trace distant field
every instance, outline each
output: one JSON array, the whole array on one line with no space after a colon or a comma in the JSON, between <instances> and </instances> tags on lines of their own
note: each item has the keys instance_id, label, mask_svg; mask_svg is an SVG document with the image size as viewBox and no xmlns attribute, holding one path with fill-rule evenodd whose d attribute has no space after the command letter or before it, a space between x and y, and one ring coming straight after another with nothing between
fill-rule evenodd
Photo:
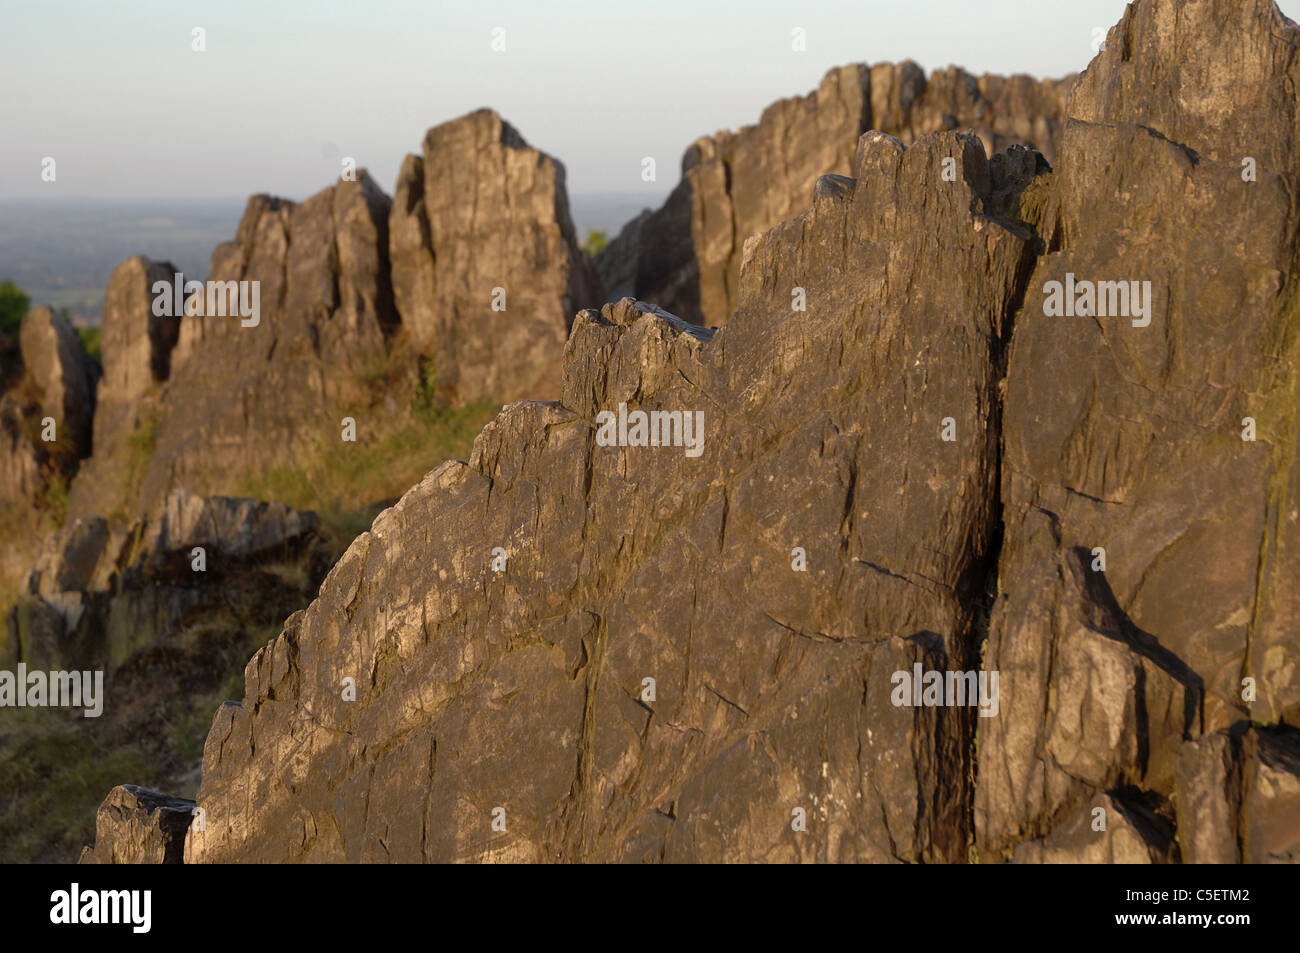
<instances>
[{"instance_id":1,"label":"distant field","mask_svg":"<svg viewBox=\"0 0 1300 953\"><path fill-rule=\"evenodd\" d=\"M213 248L233 237L246 200L83 200L0 200L0 281L11 279L28 294L34 304L67 309L75 324L97 325L101 319L105 288L114 268L135 253L173 262L185 273L201 281L206 278ZM646 207L657 207L663 199L659 193L603 192L572 195L570 208L580 242L592 228L614 237L623 224Z\"/></svg>"},{"instance_id":2,"label":"distant field","mask_svg":"<svg viewBox=\"0 0 1300 953\"><path fill-rule=\"evenodd\" d=\"M213 248L233 237L245 200L114 200L70 199L66 200L0 200L0 280L11 279L28 294L34 304L66 309L77 324L96 324L100 321L106 285L116 265L136 254L173 262L183 271L201 280L206 277Z\"/></svg>"}]
</instances>

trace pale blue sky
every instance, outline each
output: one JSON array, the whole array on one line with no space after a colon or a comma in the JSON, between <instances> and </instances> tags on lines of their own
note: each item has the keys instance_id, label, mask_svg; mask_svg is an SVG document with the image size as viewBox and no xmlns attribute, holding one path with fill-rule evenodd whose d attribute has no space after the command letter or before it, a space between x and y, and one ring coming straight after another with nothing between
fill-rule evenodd
<instances>
[{"instance_id":1,"label":"pale blue sky","mask_svg":"<svg viewBox=\"0 0 1300 953\"><path fill-rule=\"evenodd\" d=\"M570 192L642 189L655 198L676 183L681 152L694 137L752 122L771 100L810 91L829 67L851 62L914 59L928 70L954 63L975 71L1059 75L1084 68L1092 56L1093 27L1108 27L1121 17L1125 0L751 0L726 4L692 0L585 0L452 3L417 0L274 2L270 0L0 0L0 198L62 197L242 196L263 190L300 199L334 181L342 154L355 156L390 193L402 155L418 149L425 128L484 105L494 107L530 141L566 163ZM650 186L640 181L640 159L656 156L660 181ZM43 156L57 158L57 183L40 182ZM791 52L793 27L807 30L807 52ZM206 29L207 52L191 51L193 27ZM506 52L490 50L491 30L506 28ZM1282 0L1282 10L1296 19L1300 0Z\"/></svg>"}]
</instances>

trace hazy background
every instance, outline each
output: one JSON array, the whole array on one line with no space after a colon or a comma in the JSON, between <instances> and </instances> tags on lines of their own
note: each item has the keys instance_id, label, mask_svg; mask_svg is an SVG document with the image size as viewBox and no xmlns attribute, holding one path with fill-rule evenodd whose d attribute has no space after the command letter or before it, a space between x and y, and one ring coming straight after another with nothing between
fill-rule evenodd
<instances>
[{"instance_id":1,"label":"hazy background","mask_svg":"<svg viewBox=\"0 0 1300 953\"><path fill-rule=\"evenodd\" d=\"M928 71L952 63L973 71L1055 76L1083 69L1093 56L1094 27L1108 28L1122 16L1125 0L753 0L728 4L683 0L460 3L405 0L270 2L265 0L0 0L0 278L16 279L40 303L60 303L92 315L112 267L135 252L172 260L201 277L213 244L231 237L246 196L259 191L302 199L335 181L343 155L355 157L390 193L403 155L419 149L424 129L482 106L496 108L529 142L563 161L580 236L593 227L612 233L642 207L657 205L677 181L681 153L695 137L754 122L768 102L812 90L829 67L852 62L914 59ZM42 182L39 173L45 155L57 159L57 182ZM641 182L643 156L657 158L658 182ZM806 30L807 52L791 51L791 30ZM194 27L206 30L206 53L191 50ZM490 49L494 27L505 28L505 52ZM1300 17L1300 0L1283 0L1282 11Z\"/></svg>"}]
</instances>

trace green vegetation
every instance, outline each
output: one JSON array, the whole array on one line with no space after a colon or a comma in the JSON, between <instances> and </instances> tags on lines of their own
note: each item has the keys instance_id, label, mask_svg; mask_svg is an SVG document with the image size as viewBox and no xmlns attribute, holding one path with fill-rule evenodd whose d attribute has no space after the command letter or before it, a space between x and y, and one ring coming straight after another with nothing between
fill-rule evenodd
<instances>
[{"instance_id":1,"label":"green vegetation","mask_svg":"<svg viewBox=\"0 0 1300 953\"><path fill-rule=\"evenodd\" d=\"M241 701L244 696L244 665L257 651L280 634L280 627L257 627L245 634L229 652L230 662L224 669L228 674L215 688L205 691L177 694L174 709L166 720L167 732L166 741L172 754L183 762L191 762L201 759L206 738L216 712L223 703L228 700ZM180 796L193 796L194 792L185 792Z\"/></svg>"},{"instance_id":2,"label":"green vegetation","mask_svg":"<svg viewBox=\"0 0 1300 953\"><path fill-rule=\"evenodd\" d=\"M62 526L65 520L68 506L68 481L62 472L54 472L48 479L38 499L38 506L56 520L57 525Z\"/></svg>"},{"instance_id":3,"label":"green vegetation","mask_svg":"<svg viewBox=\"0 0 1300 953\"><path fill-rule=\"evenodd\" d=\"M5 864L75 860L81 847L92 842L96 809L111 788L126 781L146 785L154 783L151 761L138 745L130 743L104 748L86 731L81 713L46 708L9 710L0 722L0 840Z\"/></svg>"},{"instance_id":4,"label":"green vegetation","mask_svg":"<svg viewBox=\"0 0 1300 953\"><path fill-rule=\"evenodd\" d=\"M101 327L80 327L75 329L86 352L97 361L102 363L101 344Z\"/></svg>"},{"instance_id":5,"label":"green vegetation","mask_svg":"<svg viewBox=\"0 0 1300 953\"><path fill-rule=\"evenodd\" d=\"M22 319L30 307L30 299L10 279L0 283L0 333L16 336L18 332Z\"/></svg>"},{"instance_id":6,"label":"green vegetation","mask_svg":"<svg viewBox=\"0 0 1300 953\"><path fill-rule=\"evenodd\" d=\"M142 412L135 422L135 427L127 439L133 454L145 462L150 458L155 448L160 421L156 413Z\"/></svg>"},{"instance_id":7,"label":"green vegetation","mask_svg":"<svg viewBox=\"0 0 1300 953\"><path fill-rule=\"evenodd\" d=\"M597 255L608 245L608 239L605 233L599 230L589 230L586 237L581 246L582 250L589 256L594 258Z\"/></svg>"},{"instance_id":8,"label":"green vegetation","mask_svg":"<svg viewBox=\"0 0 1300 953\"><path fill-rule=\"evenodd\" d=\"M468 459L475 437L500 408L485 401L453 409L443 406L437 395L436 363L398 347L383 355L356 375L366 394L359 406L371 406L363 418L376 423L359 429L358 442L340 444L337 431L324 432L292 465L279 465L245 478L231 491L238 495L281 501L297 509L316 511L339 554L356 536L367 530L378 512L419 481L429 471L447 459ZM396 413L391 410L392 395L405 393L406 410ZM340 407L337 419L346 415L363 419L351 409Z\"/></svg>"},{"instance_id":9,"label":"green vegetation","mask_svg":"<svg viewBox=\"0 0 1300 953\"><path fill-rule=\"evenodd\" d=\"M422 389L406 421L365 443L338 445L337 437L322 439L311 453L302 455L293 466L276 466L244 480L237 489L238 495L281 501L297 509L316 510L330 535L345 544L367 529L381 508L418 482L430 470L446 459L467 459L475 437L499 409L483 402L456 409L439 409Z\"/></svg>"}]
</instances>

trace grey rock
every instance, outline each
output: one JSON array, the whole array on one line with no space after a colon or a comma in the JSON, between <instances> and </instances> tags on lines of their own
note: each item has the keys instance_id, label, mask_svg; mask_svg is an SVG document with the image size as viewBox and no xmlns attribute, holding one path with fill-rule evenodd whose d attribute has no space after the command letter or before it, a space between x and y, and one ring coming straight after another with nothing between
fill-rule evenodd
<instances>
[{"instance_id":1,"label":"grey rock","mask_svg":"<svg viewBox=\"0 0 1300 953\"><path fill-rule=\"evenodd\" d=\"M96 844L84 848L78 863L85 864L181 864L187 831L193 821L194 802L130 784L116 786L109 794L96 814Z\"/></svg>"}]
</instances>

